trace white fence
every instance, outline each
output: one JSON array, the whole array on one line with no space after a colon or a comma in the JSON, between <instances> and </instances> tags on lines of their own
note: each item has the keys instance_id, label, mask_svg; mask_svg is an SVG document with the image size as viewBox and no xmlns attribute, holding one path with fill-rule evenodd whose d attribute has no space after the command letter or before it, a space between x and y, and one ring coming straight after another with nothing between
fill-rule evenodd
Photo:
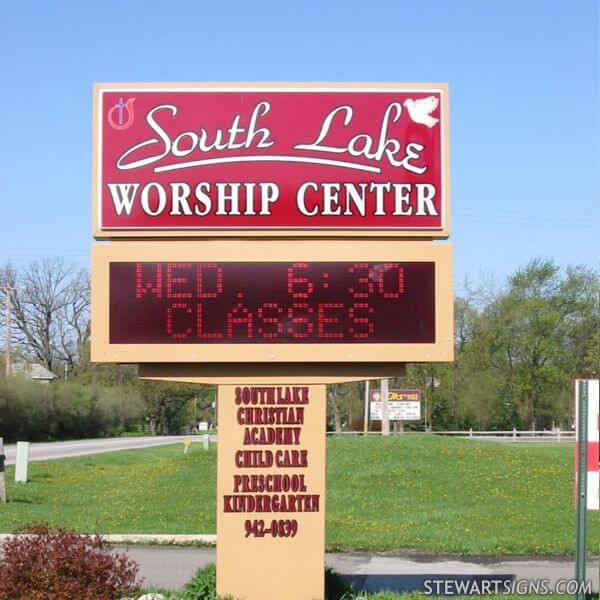
<instances>
[{"instance_id":1,"label":"white fence","mask_svg":"<svg viewBox=\"0 0 600 600\"><path fill-rule=\"evenodd\" d=\"M390 435L410 435L421 434L458 437L482 440L510 442L528 442L532 443L543 442L547 443L550 442L558 443L574 441L574 432L560 429L539 431L523 431L514 429L503 431L476 431L471 429L462 431L438 431L428 432L416 431L390 432ZM326 433L331 436L340 435L360 436L365 434L363 431L344 431L340 432L330 431ZM380 431L367 431L365 435L381 435Z\"/></svg>"}]
</instances>

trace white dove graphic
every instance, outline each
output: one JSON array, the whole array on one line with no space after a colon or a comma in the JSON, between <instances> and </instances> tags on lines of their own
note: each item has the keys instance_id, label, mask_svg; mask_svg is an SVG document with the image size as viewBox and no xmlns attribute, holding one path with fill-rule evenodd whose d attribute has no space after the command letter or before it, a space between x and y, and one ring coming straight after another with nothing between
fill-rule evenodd
<instances>
[{"instance_id":1,"label":"white dove graphic","mask_svg":"<svg viewBox=\"0 0 600 600\"><path fill-rule=\"evenodd\" d=\"M434 111L439 105L439 99L433 95L425 98L415 100L411 99L407 99L403 104L408 110L410 117L413 122L424 125L431 128L439 122L439 119L430 116L430 113Z\"/></svg>"}]
</instances>

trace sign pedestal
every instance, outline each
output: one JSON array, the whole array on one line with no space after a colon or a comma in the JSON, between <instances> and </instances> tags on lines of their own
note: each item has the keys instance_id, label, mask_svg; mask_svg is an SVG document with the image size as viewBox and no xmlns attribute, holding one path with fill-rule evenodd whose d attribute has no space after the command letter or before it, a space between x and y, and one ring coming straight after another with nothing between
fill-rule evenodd
<instances>
[{"instance_id":1,"label":"sign pedestal","mask_svg":"<svg viewBox=\"0 0 600 600\"><path fill-rule=\"evenodd\" d=\"M218 433L217 515L217 594L247 600L324 600L325 468L326 422L326 385L254 385L248 386L218 385L219 428Z\"/></svg>"}]
</instances>

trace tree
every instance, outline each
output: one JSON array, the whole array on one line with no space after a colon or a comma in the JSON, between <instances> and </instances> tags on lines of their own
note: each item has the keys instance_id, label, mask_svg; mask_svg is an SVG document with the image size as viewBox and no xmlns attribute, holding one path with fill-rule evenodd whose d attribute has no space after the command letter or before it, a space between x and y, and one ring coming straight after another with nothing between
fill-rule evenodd
<instances>
[{"instance_id":1,"label":"tree","mask_svg":"<svg viewBox=\"0 0 600 600\"><path fill-rule=\"evenodd\" d=\"M568 367L570 378L597 378L600 367L600 306L599 302L600 290L600 280L597 272L586 267L577 266L567 267L564 278L560 282L557 304L562 315L564 324L564 337L563 341L568 359Z\"/></svg>"},{"instance_id":2,"label":"tree","mask_svg":"<svg viewBox=\"0 0 600 600\"><path fill-rule=\"evenodd\" d=\"M590 327L595 319L593 273L581 268L568 269L564 275L552 261L535 258L509 278L508 285L483 309L473 347L476 366L480 369L492 369L503 376L503 384L497 393L508 403L514 401L517 414L535 430L538 426L550 427L555 419L565 420L567 416L561 407L565 403L559 402L562 392L585 362L587 351L590 347Z\"/></svg>"},{"instance_id":3,"label":"tree","mask_svg":"<svg viewBox=\"0 0 600 600\"><path fill-rule=\"evenodd\" d=\"M328 418L328 423L333 422L334 431L338 433L342 431L342 427L343 421L349 422L351 418L351 407L352 403L358 396L359 386L355 383L342 383L332 384L327 386Z\"/></svg>"},{"instance_id":4,"label":"tree","mask_svg":"<svg viewBox=\"0 0 600 600\"><path fill-rule=\"evenodd\" d=\"M0 272L0 292L4 305L6 301L6 286L12 288L12 335L15 346L25 354L33 357L51 371L59 364L68 365L71 369L78 364L82 347L89 334L90 283L87 272L83 269L66 264L60 257L33 262L19 271L7 264Z\"/></svg>"},{"instance_id":5,"label":"tree","mask_svg":"<svg viewBox=\"0 0 600 600\"><path fill-rule=\"evenodd\" d=\"M88 338L82 345L79 354L79 361L76 367L72 372L72 376L82 383L102 386L107 387L129 385L136 385L138 382L138 370L137 365L125 364L99 363L91 363L90 358L90 342Z\"/></svg>"},{"instance_id":6,"label":"tree","mask_svg":"<svg viewBox=\"0 0 600 600\"><path fill-rule=\"evenodd\" d=\"M138 385L142 395L151 435L165 435L178 433L183 426L192 425L196 416L196 399L198 395L203 393L203 387L191 385L152 381L140 381Z\"/></svg>"},{"instance_id":7,"label":"tree","mask_svg":"<svg viewBox=\"0 0 600 600\"><path fill-rule=\"evenodd\" d=\"M450 388L449 393L449 419L454 426L458 426L459 416L459 405L462 394L473 372L472 363L472 355L470 349L477 330L479 315L477 307L482 301L483 295L481 289L475 288L466 280L464 284L464 292L462 296L455 298L455 360L449 367L448 380Z\"/></svg>"}]
</instances>

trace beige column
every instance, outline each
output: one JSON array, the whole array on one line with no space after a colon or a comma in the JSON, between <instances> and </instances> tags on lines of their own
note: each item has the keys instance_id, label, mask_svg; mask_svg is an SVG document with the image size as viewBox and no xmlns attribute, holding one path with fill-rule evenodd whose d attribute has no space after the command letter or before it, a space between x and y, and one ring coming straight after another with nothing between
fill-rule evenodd
<instances>
[{"instance_id":1,"label":"beige column","mask_svg":"<svg viewBox=\"0 0 600 600\"><path fill-rule=\"evenodd\" d=\"M218 431L217 517L217 593L248 600L324 600L325 458L326 397L324 385L263 385L242 386L218 385L219 426Z\"/></svg>"}]
</instances>

